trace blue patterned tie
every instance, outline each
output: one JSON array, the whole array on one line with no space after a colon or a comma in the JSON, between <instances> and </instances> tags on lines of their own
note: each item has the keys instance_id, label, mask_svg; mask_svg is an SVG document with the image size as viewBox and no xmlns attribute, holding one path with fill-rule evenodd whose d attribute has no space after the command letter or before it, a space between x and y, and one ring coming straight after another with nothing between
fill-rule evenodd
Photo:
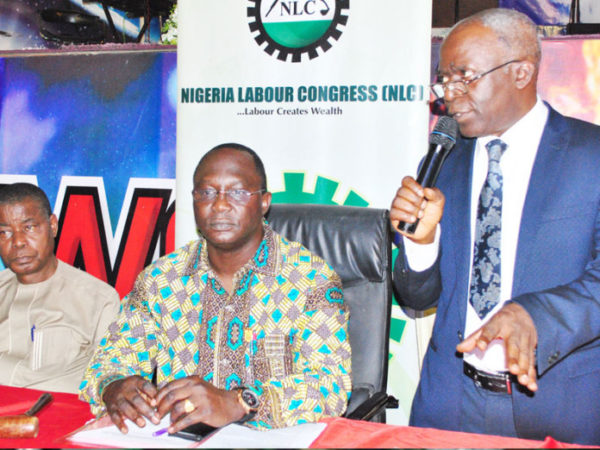
<instances>
[{"instance_id":1,"label":"blue patterned tie","mask_svg":"<svg viewBox=\"0 0 600 450\"><path fill-rule=\"evenodd\" d=\"M506 147L505 143L499 139L494 139L486 145L489 157L487 176L480 195L477 213L471 282L469 299L479 317L483 318L500 301L501 273L501 225L502 203L502 174L499 162Z\"/></svg>"}]
</instances>

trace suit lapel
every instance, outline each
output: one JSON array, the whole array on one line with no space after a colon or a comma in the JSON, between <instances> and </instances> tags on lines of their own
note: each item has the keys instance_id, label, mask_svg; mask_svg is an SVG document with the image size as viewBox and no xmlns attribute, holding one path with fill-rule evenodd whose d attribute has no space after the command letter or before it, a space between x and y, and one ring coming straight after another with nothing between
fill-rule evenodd
<instances>
[{"instance_id":1,"label":"suit lapel","mask_svg":"<svg viewBox=\"0 0 600 450\"><path fill-rule=\"evenodd\" d=\"M476 139L463 139L457 153L458 160L452 178L457 181L452 183L451 200L452 208L446 211L452 215L450 223L452 238L455 260L455 267L453 272L456 276L455 287L457 294L452 297L463 299L468 291L470 258L472 250L470 245L471 239L471 210L470 206L474 151ZM460 323L465 325L467 301L460 300L459 305Z\"/></svg>"},{"instance_id":2,"label":"suit lapel","mask_svg":"<svg viewBox=\"0 0 600 450\"><path fill-rule=\"evenodd\" d=\"M512 297L524 293L522 286L527 286L526 277L530 271L535 244L535 240L542 218L556 185L554 180L558 179L562 160L566 152L560 150L568 148L569 132L561 115L549 107L549 116L540 143L533 166L522 214L518 241L512 292Z\"/></svg>"}]
</instances>

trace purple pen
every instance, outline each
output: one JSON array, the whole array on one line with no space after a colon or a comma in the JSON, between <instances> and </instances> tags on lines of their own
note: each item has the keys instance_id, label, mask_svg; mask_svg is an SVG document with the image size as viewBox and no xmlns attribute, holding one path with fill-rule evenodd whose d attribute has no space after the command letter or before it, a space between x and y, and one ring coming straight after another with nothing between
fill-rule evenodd
<instances>
[{"instance_id":1,"label":"purple pen","mask_svg":"<svg viewBox=\"0 0 600 450\"><path fill-rule=\"evenodd\" d=\"M168 427L166 427L161 429L160 429L152 433L152 436L155 437L160 436L164 434L168 431Z\"/></svg>"}]
</instances>

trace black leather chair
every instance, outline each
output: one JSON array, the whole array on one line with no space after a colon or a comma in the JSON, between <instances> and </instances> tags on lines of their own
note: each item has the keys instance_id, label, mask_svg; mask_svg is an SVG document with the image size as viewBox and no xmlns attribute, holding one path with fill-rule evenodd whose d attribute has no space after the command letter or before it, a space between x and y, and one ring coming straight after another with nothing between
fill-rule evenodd
<instances>
[{"instance_id":1,"label":"black leather chair","mask_svg":"<svg viewBox=\"0 0 600 450\"><path fill-rule=\"evenodd\" d=\"M345 300L350 308L349 332L352 351L352 393L346 414L348 418L385 422L385 407L397 407L397 400L386 394L387 380L390 320L392 297L391 274L391 250L388 211L383 209L328 205L286 204L273 204L267 216L268 221L275 230L288 239L300 242L309 249L324 258L334 269L342 279Z\"/></svg>"}]
</instances>

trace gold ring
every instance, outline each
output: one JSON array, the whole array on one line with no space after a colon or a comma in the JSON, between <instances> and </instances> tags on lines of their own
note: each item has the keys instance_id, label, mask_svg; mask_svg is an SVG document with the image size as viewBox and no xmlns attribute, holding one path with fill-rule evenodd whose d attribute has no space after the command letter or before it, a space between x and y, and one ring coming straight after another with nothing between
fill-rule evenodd
<instances>
[{"instance_id":1,"label":"gold ring","mask_svg":"<svg viewBox=\"0 0 600 450\"><path fill-rule=\"evenodd\" d=\"M183 407L184 411L189 414L190 413L195 410L195 407L193 403L188 399L187 398L184 402Z\"/></svg>"}]
</instances>

